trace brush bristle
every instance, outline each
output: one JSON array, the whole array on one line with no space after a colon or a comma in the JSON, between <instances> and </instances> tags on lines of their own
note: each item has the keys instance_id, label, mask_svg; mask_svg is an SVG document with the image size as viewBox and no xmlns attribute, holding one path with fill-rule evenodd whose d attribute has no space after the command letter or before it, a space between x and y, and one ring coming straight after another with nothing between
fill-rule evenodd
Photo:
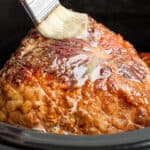
<instances>
[{"instance_id":1,"label":"brush bristle","mask_svg":"<svg viewBox=\"0 0 150 150\"><path fill-rule=\"evenodd\" d=\"M88 15L86 14L75 12L67 9L60 5L54 10L53 10L45 20L37 26L37 28L42 35L48 38L59 39L63 39L76 37L81 36L87 31L88 23Z\"/></svg>"}]
</instances>

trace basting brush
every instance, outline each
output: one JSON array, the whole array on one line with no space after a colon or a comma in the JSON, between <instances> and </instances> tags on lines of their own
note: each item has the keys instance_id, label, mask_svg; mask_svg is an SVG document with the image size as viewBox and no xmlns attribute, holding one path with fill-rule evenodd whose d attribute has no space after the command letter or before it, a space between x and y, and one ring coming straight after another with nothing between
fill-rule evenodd
<instances>
[{"instance_id":1,"label":"basting brush","mask_svg":"<svg viewBox=\"0 0 150 150\"><path fill-rule=\"evenodd\" d=\"M84 35L85 31L86 32L88 25L88 15L83 13L75 12L64 7L60 4L59 0L21 0L21 2L23 5L25 9L31 18L37 29L44 37L56 39L63 39L76 37Z\"/></svg>"}]
</instances>

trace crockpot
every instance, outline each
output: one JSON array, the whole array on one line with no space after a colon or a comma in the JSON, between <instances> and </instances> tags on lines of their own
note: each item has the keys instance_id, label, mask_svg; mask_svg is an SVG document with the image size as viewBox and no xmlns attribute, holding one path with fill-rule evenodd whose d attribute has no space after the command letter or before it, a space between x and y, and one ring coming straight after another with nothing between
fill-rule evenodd
<instances>
[{"instance_id":1,"label":"crockpot","mask_svg":"<svg viewBox=\"0 0 150 150\"><path fill-rule=\"evenodd\" d=\"M51 134L47 134L40 132L32 131L22 128L12 126L4 123L0 123L0 149L11 150L26 149L30 149L59 150L73 150L78 149L85 150L128 150L130 149L135 150L141 149L142 150L150 150L150 128L143 129L124 133L110 135L82 136L60 135ZM79 0L65 0L61 2L67 7L79 11L86 12L97 20L101 22L114 31L122 34L124 38L133 43L136 48L140 53L145 52L149 52L150 42L150 0L144 0L141 1L137 0ZM19 44L21 40L33 25L31 21L21 6L17 1L11 0L0 0L0 65L1 68L5 62L15 50Z\"/></svg>"}]
</instances>

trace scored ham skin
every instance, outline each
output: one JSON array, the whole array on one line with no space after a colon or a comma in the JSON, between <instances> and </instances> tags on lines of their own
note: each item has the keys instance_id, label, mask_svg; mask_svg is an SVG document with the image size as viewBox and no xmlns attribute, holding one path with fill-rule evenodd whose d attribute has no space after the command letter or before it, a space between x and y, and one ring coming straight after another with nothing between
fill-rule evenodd
<instances>
[{"instance_id":1,"label":"scored ham skin","mask_svg":"<svg viewBox=\"0 0 150 150\"><path fill-rule=\"evenodd\" d=\"M60 40L46 39L39 34L38 34L36 30L32 30L21 43L20 47L17 50L6 63L0 73L0 121L8 123L12 125L20 126L35 130L39 130L45 132L61 134L107 134L123 132L143 128L149 126L150 122L150 72L148 67L138 55L135 49L130 43L126 41L119 35L111 31L101 24L96 23L93 19L89 18L89 27L85 36L71 39Z\"/></svg>"}]
</instances>

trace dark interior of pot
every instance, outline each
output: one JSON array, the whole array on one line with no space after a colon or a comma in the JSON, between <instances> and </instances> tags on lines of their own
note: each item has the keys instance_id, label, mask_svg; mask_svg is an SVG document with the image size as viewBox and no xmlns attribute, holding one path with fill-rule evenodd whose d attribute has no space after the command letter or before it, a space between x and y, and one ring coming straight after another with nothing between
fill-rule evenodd
<instances>
[{"instance_id":1,"label":"dark interior of pot","mask_svg":"<svg viewBox=\"0 0 150 150\"><path fill-rule=\"evenodd\" d=\"M124 38L132 43L139 52L149 52L150 42L150 1L146 0L138 1L140 0L83 0L79 1L75 0L62 0L62 2L66 7L71 8L75 10L88 13L90 16L94 17L97 21L101 22L108 27L114 31L121 34ZM4 63L10 56L15 50L18 46L21 40L26 34L33 26L33 25L29 18L23 9L20 4L15 1L7 0L0 0L0 17L1 21L0 26L0 34L1 32L0 41L0 67L2 67ZM106 137L103 139L107 139Z\"/></svg>"}]
</instances>

